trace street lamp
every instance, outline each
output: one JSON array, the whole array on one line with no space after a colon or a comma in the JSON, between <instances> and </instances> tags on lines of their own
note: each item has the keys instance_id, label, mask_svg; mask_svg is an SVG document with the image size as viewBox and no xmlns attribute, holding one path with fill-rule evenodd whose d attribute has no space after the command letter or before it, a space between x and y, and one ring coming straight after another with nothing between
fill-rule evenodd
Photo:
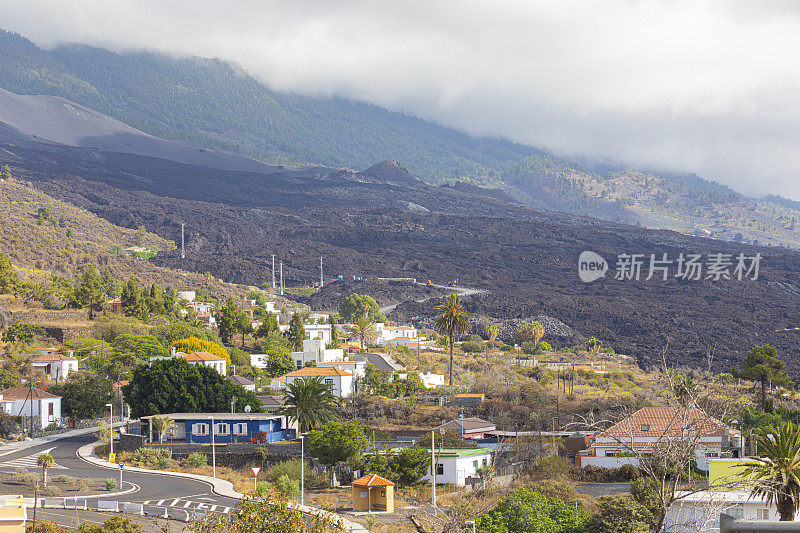
<instances>
[{"instance_id":1,"label":"street lamp","mask_svg":"<svg viewBox=\"0 0 800 533\"><path fill-rule=\"evenodd\" d=\"M114 451L113 450L113 403L107 403L106 406L110 408L110 426L109 430L110 450L110 455L113 455Z\"/></svg>"},{"instance_id":2,"label":"street lamp","mask_svg":"<svg viewBox=\"0 0 800 533\"><path fill-rule=\"evenodd\" d=\"M304 505L304 434L299 436L301 443L301 477L300 481L301 487L301 505Z\"/></svg>"},{"instance_id":3,"label":"street lamp","mask_svg":"<svg viewBox=\"0 0 800 533\"><path fill-rule=\"evenodd\" d=\"M559 417L553 417L552 420L553 424L552 437L552 445L554 453L554 456L558 455L557 454L557 450L555 444L555 440L556 422L558 418Z\"/></svg>"},{"instance_id":4,"label":"street lamp","mask_svg":"<svg viewBox=\"0 0 800 533\"><path fill-rule=\"evenodd\" d=\"M122 394L121 387L121 377L122 375L130 373L129 371L123 371L119 373L118 378L117 385L120 396L120 412L121 420L124 421L124 398Z\"/></svg>"}]
</instances>

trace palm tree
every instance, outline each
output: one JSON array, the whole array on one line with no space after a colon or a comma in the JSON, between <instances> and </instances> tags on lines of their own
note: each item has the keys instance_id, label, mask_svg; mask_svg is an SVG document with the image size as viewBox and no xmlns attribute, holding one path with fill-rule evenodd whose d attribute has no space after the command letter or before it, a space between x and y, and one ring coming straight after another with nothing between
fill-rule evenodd
<instances>
[{"instance_id":1,"label":"palm tree","mask_svg":"<svg viewBox=\"0 0 800 533\"><path fill-rule=\"evenodd\" d=\"M790 422L779 428L772 426L765 429L757 438L759 457L744 463L742 473L757 481L751 492L751 497L763 497L768 505L776 504L781 521L792 521L800 504L800 427Z\"/></svg>"},{"instance_id":2,"label":"palm tree","mask_svg":"<svg viewBox=\"0 0 800 533\"><path fill-rule=\"evenodd\" d=\"M313 378L309 377L293 381L287 385L285 392L285 401L278 414L287 416L289 420L299 422L299 432L303 433L336 418L337 402L336 398L326 385L322 382L322 378Z\"/></svg>"},{"instance_id":3,"label":"palm tree","mask_svg":"<svg viewBox=\"0 0 800 533\"><path fill-rule=\"evenodd\" d=\"M590 337L586 342L586 347L590 354L597 355L602 346L602 341L601 341L595 337Z\"/></svg>"},{"instance_id":4,"label":"palm tree","mask_svg":"<svg viewBox=\"0 0 800 533\"><path fill-rule=\"evenodd\" d=\"M47 453L41 454L37 457L37 466L41 466L43 473L43 484L45 488L47 485L47 470L55 465L55 462L53 456Z\"/></svg>"},{"instance_id":5,"label":"palm tree","mask_svg":"<svg viewBox=\"0 0 800 533\"><path fill-rule=\"evenodd\" d=\"M376 334L375 327L375 323L366 316L359 316L350 328L350 332L359 338L362 351L365 346L365 340L373 340Z\"/></svg>"},{"instance_id":6,"label":"palm tree","mask_svg":"<svg viewBox=\"0 0 800 533\"><path fill-rule=\"evenodd\" d=\"M159 438L160 444L163 444L163 440L165 435L168 431L174 427L174 421L170 417L166 416L157 415L152 418L152 423L154 427L158 430L159 434Z\"/></svg>"},{"instance_id":7,"label":"palm tree","mask_svg":"<svg viewBox=\"0 0 800 533\"><path fill-rule=\"evenodd\" d=\"M436 306L436 310L442 312L436 317L435 324L435 328L439 333L447 336L448 338L450 356L449 373L449 385L453 386L453 350L455 339L464 335L470 330L470 325L469 318L471 318L472 314L464 310L462 302L455 293L451 293L444 303Z\"/></svg>"},{"instance_id":8,"label":"palm tree","mask_svg":"<svg viewBox=\"0 0 800 533\"><path fill-rule=\"evenodd\" d=\"M499 333L500 329L496 324L493 324L486 327L486 333L488 340L491 344L494 344Z\"/></svg>"},{"instance_id":9,"label":"palm tree","mask_svg":"<svg viewBox=\"0 0 800 533\"><path fill-rule=\"evenodd\" d=\"M531 324L532 329L531 331L533 344L537 346L545 334L545 330L542 324L536 321Z\"/></svg>"}]
</instances>

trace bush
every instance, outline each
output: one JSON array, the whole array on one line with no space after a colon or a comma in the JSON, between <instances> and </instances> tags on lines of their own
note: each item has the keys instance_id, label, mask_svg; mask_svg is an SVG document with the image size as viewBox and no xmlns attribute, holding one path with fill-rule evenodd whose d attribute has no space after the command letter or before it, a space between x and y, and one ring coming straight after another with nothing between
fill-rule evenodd
<instances>
[{"instance_id":1,"label":"bush","mask_svg":"<svg viewBox=\"0 0 800 533\"><path fill-rule=\"evenodd\" d=\"M15 469L15 473L18 474L28 474L28 469L23 467L18 467L16 468Z\"/></svg>"},{"instance_id":2,"label":"bush","mask_svg":"<svg viewBox=\"0 0 800 533\"><path fill-rule=\"evenodd\" d=\"M576 481L600 483L628 482L635 480L641 476L641 471L637 468L631 465L625 465L614 468L608 468L589 465L582 468L576 468L570 473L570 477Z\"/></svg>"},{"instance_id":3,"label":"bush","mask_svg":"<svg viewBox=\"0 0 800 533\"><path fill-rule=\"evenodd\" d=\"M166 469L171 467L172 465L172 460L168 458L164 457L160 459L159 459L157 463L157 467L160 469Z\"/></svg>"},{"instance_id":4,"label":"bush","mask_svg":"<svg viewBox=\"0 0 800 533\"><path fill-rule=\"evenodd\" d=\"M54 497L61 496L63 492L58 486L50 485L44 488L43 488L41 493L43 497L44 496Z\"/></svg>"},{"instance_id":5,"label":"bush","mask_svg":"<svg viewBox=\"0 0 800 533\"><path fill-rule=\"evenodd\" d=\"M200 467L207 465L207 459L206 455L198 452L192 452L186 457L185 462L186 466L195 468Z\"/></svg>"},{"instance_id":6,"label":"bush","mask_svg":"<svg viewBox=\"0 0 800 533\"><path fill-rule=\"evenodd\" d=\"M481 341L471 341L466 341L461 344L462 350L466 353L478 353L485 352L487 348L485 342Z\"/></svg>"},{"instance_id":7,"label":"bush","mask_svg":"<svg viewBox=\"0 0 800 533\"><path fill-rule=\"evenodd\" d=\"M272 486L270 483L263 481L259 482L257 482L256 487L256 492L260 494L268 494L271 492Z\"/></svg>"},{"instance_id":8,"label":"bush","mask_svg":"<svg viewBox=\"0 0 800 533\"><path fill-rule=\"evenodd\" d=\"M167 448L140 448L132 453L129 461L131 466L136 467L152 467L158 465L162 459L166 459L171 460L172 456L172 451Z\"/></svg>"},{"instance_id":9,"label":"bush","mask_svg":"<svg viewBox=\"0 0 800 533\"><path fill-rule=\"evenodd\" d=\"M14 473L11 477L12 481L17 483L24 484L31 484L35 483L38 479L38 475L31 473Z\"/></svg>"},{"instance_id":10,"label":"bush","mask_svg":"<svg viewBox=\"0 0 800 533\"><path fill-rule=\"evenodd\" d=\"M531 355L536 353L536 344L530 341L526 342L524 342L521 346L523 353Z\"/></svg>"},{"instance_id":11,"label":"bush","mask_svg":"<svg viewBox=\"0 0 800 533\"><path fill-rule=\"evenodd\" d=\"M299 481L289 479L288 475L283 474L275 482L275 486L276 488L282 496L288 499L293 499L300 495Z\"/></svg>"},{"instance_id":12,"label":"bush","mask_svg":"<svg viewBox=\"0 0 800 533\"><path fill-rule=\"evenodd\" d=\"M546 479L550 479L564 477L569 473L572 466L568 459L561 457L546 456L548 457L541 457L534 463L529 463L526 467L526 471L531 477L533 481L540 481Z\"/></svg>"},{"instance_id":13,"label":"bush","mask_svg":"<svg viewBox=\"0 0 800 533\"><path fill-rule=\"evenodd\" d=\"M68 533L67 529L53 522L42 520L38 520L36 524L34 529L31 524L27 525L25 529L26 533Z\"/></svg>"},{"instance_id":14,"label":"bush","mask_svg":"<svg viewBox=\"0 0 800 533\"><path fill-rule=\"evenodd\" d=\"M63 483L74 483L76 479L72 477L67 475L62 474L54 478L55 483L56 482Z\"/></svg>"},{"instance_id":15,"label":"bush","mask_svg":"<svg viewBox=\"0 0 800 533\"><path fill-rule=\"evenodd\" d=\"M105 490L109 491L113 490L117 488L117 482L115 479L111 478L106 478L104 481Z\"/></svg>"}]
</instances>

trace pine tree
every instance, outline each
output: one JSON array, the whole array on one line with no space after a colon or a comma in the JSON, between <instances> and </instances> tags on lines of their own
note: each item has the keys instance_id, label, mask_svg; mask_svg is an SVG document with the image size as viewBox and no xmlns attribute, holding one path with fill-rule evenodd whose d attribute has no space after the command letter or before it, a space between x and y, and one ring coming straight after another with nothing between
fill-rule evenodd
<instances>
[{"instance_id":1,"label":"pine tree","mask_svg":"<svg viewBox=\"0 0 800 533\"><path fill-rule=\"evenodd\" d=\"M294 313L290 321L290 325L287 337L291 348L295 351L301 351L303 348L303 342L307 337L302 320L299 313Z\"/></svg>"},{"instance_id":2,"label":"pine tree","mask_svg":"<svg viewBox=\"0 0 800 533\"><path fill-rule=\"evenodd\" d=\"M11 263L10 259L4 254L0 252L0 294L13 293L19 283L19 278Z\"/></svg>"}]
</instances>

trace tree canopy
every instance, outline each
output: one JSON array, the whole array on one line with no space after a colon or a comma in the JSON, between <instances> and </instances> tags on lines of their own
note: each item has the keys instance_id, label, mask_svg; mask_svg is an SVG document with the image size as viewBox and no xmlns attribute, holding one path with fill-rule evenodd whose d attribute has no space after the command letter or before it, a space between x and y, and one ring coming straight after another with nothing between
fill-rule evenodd
<instances>
[{"instance_id":1,"label":"tree canopy","mask_svg":"<svg viewBox=\"0 0 800 533\"><path fill-rule=\"evenodd\" d=\"M212 368L190 364L182 358L169 359L153 361L151 365L140 365L133 370L130 383L122 388L125 400L131 407L133 418L157 414L164 414L178 412L226 412L230 410L231 397L236 397L236 410L242 413L248 404L254 412L261 412L261 404L254 393L232 383Z\"/></svg>"},{"instance_id":2,"label":"tree canopy","mask_svg":"<svg viewBox=\"0 0 800 533\"><path fill-rule=\"evenodd\" d=\"M761 396L760 401L762 409L766 412L772 412L772 401L766 398L766 389L770 383L790 387L795 386L786 371L786 363L778 358L777 349L770 345L756 346L747 353L737 374L741 378L754 380L760 383L761 389Z\"/></svg>"},{"instance_id":3,"label":"tree canopy","mask_svg":"<svg viewBox=\"0 0 800 533\"><path fill-rule=\"evenodd\" d=\"M369 440L363 427L354 420L344 423L334 420L326 422L319 430L312 430L308 436L308 448L310 454L320 460L323 464L330 465L351 460L369 445Z\"/></svg>"},{"instance_id":4,"label":"tree canopy","mask_svg":"<svg viewBox=\"0 0 800 533\"><path fill-rule=\"evenodd\" d=\"M90 419L97 418L106 414L108 410L105 404L112 403L114 396L111 381L107 377L100 374L82 371L71 373L66 381L52 386L49 391L54 394L62 397L62 415L82 419Z\"/></svg>"},{"instance_id":5,"label":"tree canopy","mask_svg":"<svg viewBox=\"0 0 800 533\"><path fill-rule=\"evenodd\" d=\"M354 322L360 317L365 317L374 322L385 322L385 316L380 312L378 304L375 299L367 295L360 295L357 293L352 293L344 299L339 308L339 314L341 318L347 322Z\"/></svg>"},{"instance_id":6,"label":"tree canopy","mask_svg":"<svg viewBox=\"0 0 800 533\"><path fill-rule=\"evenodd\" d=\"M189 337L189 338L177 340L171 344L176 350L186 353L199 352L203 351L211 353L226 360L226 364L230 366L230 356L228 352L223 346L211 341L195 337Z\"/></svg>"}]
</instances>

